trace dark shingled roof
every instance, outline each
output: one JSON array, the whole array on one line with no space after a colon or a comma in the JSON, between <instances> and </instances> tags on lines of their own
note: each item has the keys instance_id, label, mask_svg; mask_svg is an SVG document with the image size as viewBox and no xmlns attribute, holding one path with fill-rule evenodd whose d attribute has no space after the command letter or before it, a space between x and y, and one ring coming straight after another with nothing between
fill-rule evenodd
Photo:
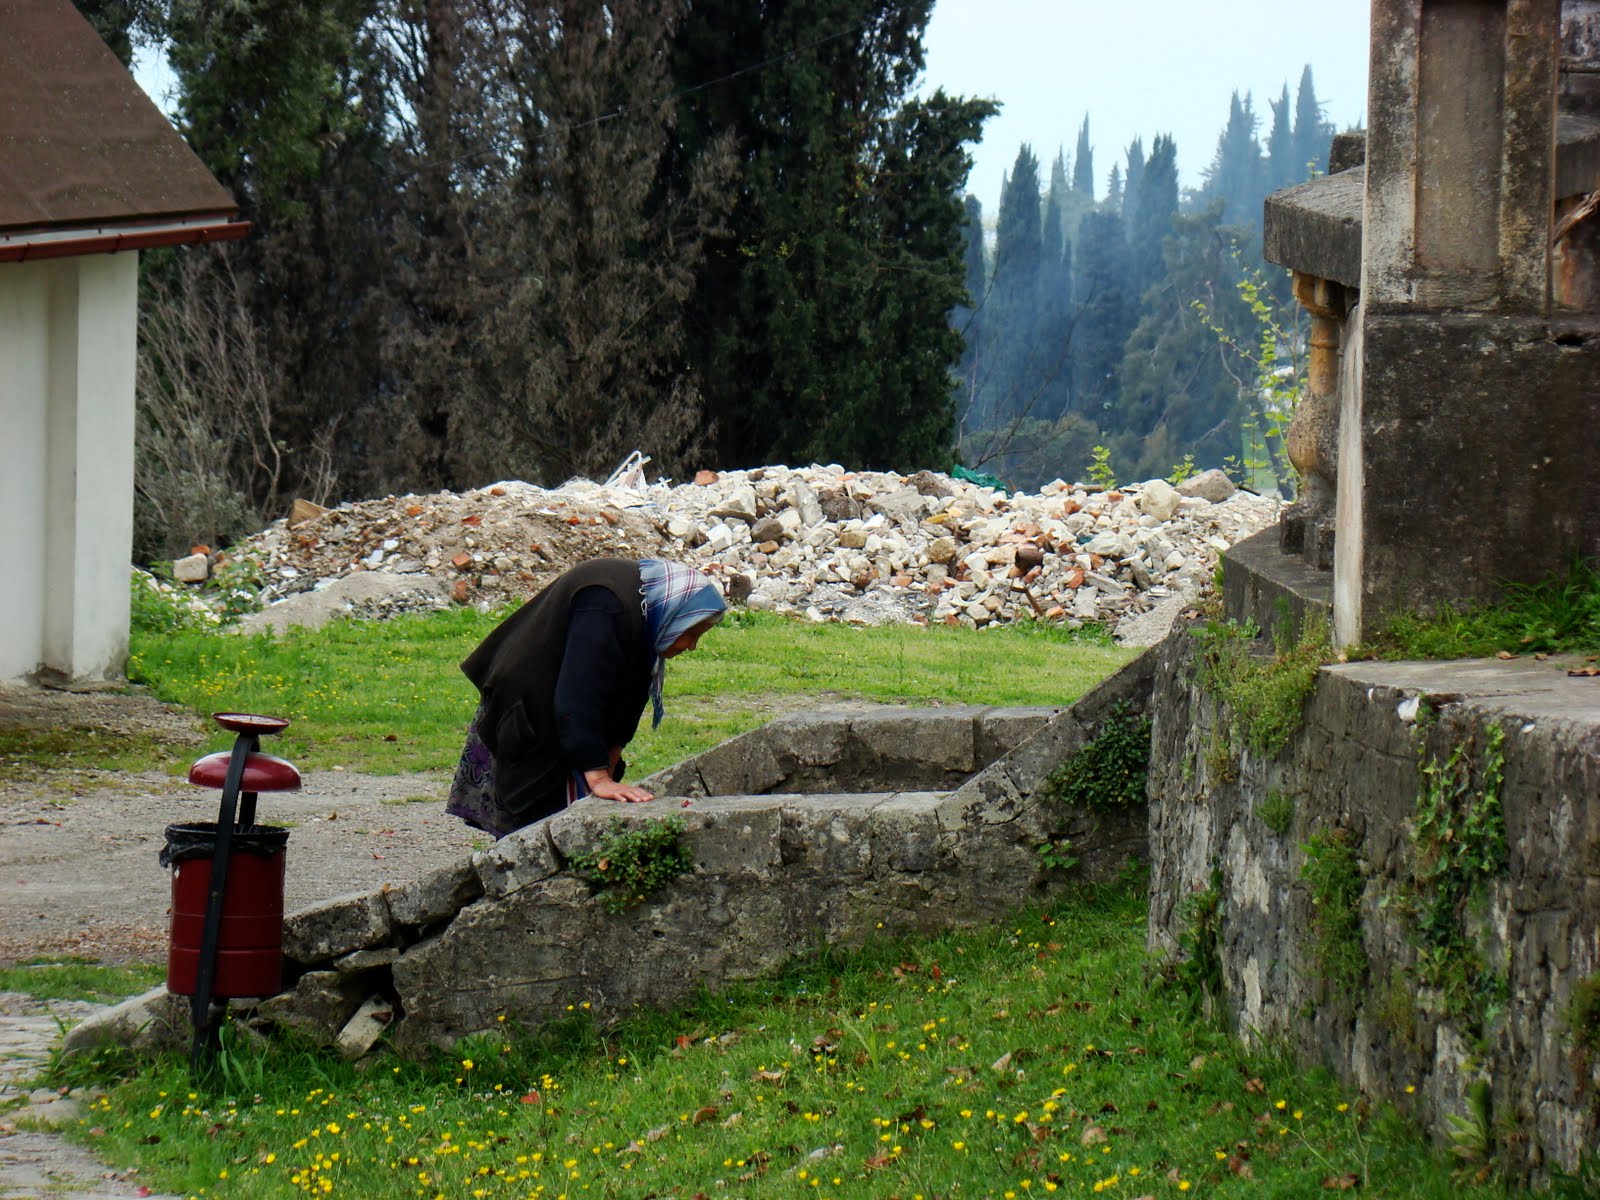
<instances>
[{"instance_id":1,"label":"dark shingled roof","mask_svg":"<svg viewBox=\"0 0 1600 1200\"><path fill-rule=\"evenodd\" d=\"M238 207L69 0L0 0L0 236L45 229L100 228L231 216Z\"/></svg>"}]
</instances>

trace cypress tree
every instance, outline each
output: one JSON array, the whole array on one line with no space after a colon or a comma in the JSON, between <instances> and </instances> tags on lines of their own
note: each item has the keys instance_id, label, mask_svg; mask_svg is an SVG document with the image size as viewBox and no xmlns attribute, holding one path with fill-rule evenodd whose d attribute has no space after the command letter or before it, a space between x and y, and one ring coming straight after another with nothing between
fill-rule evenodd
<instances>
[{"instance_id":1,"label":"cypress tree","mask_svg":"<svg viewBox=\"0 0 1600 1200\"><path fill-rule=\"evenodd\" d=\"M1292 125L1290 98L1286 82L1279 98L1270 102L1272 114L1272 122L1267 144L1267 193L1275 191L1301 181L1305 174L1303 166L1295 162L1295 148Z\"/></svg>"},{"instance_id":2,"label":"cypress tree","mask_svg":"<svg viewBox=\"0 0 1600 1200\"><path fill-rule=\"evenodd\" d=\"M1178 210L1178 185L1175 142L1171 135L1157 135L1141 176L1141 183L1128 225L1130 244L1129 278L1132 298L1140 304L1147 290L1155 284L1163 273L1163 242L1171 232L1173 218Z\"/></svg>"},{"instance_id":3,"label":"cypress tree","mask_svg":"<svg viewBox=\"0 0 1600 1200\"><path fill-rule=\"evenodd\" d=\"M1307 64L1303 69L1296 96L1293 137L1297 181L1326 171L1331 139L1334 131L1331 123L1324 120L1315 92L1311 65Z\"/></svg>"},{"instance_id":4,"label":"cypress tree","mask_svg":"<svg viewBox=\"0 0 1600 1200\"><path fill-rule=\"evenodd\" d=\"M1086 113L1078 134L1073 166L1073 188L1092 202L1095 196L1095 188L1093 164L1093 151L1089 139L1089 117Z\"/></svg>"},{"instance_id":5,"label":"cypress tree","mask_svg":"<svg viewBox=\"0 0 1600 1200\"><path fill-rule=\"evenodd\" d=\"M1072 380L1074 409L1098 421L1117 402L1123 346L1138 313L1128 294L1128 251L1121 214L1098 208L1084 217L1077 246L1074 294L1076 315L1072 351Z\"/></svg>"}]
</instances>

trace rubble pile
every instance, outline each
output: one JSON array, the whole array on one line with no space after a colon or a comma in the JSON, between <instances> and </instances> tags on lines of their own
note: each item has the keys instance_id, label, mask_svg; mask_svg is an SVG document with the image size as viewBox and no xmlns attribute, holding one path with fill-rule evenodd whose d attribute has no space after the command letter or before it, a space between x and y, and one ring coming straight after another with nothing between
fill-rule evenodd
<instances>
[{"instance_id":1,"label":"rubble pile","mask_svg":"<svg viewBox=\"0 0 1600 1200\"><path fill-rule=\"evenodd\" d=\"M697 565L721 581L731 601L755 609L864 624L904 621L987 625L1020 619L1117 625L1163 604L1182 606L1209 580L1219 551L1276 519L1278 502L1236 490L1221 472L1208 471L1175 487L1158 479L1109 491L1056 480L1036 494L1012 494L926 471L911 476L819 466L776 467L715 473L704 471L688 484L599 485L579 479L552 490L508 481L475 491L371 500L276 523L237 549L261 560L268 581L264 601L319 587L359 572L432 577L448 584L448 601L490 607L525 598L573 563L597 556L666 557Z\"/></svg>"}]
</instances>

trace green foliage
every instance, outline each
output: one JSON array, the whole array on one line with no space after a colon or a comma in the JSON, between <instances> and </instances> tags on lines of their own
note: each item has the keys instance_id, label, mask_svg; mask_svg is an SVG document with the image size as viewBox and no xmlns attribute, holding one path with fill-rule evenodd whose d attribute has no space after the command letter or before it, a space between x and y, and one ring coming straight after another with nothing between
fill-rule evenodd
<instances>
[{"instance_id":1,"label":"green foliage","mask_svg":"<svg viewBox=\"0 0 1600 1200\"><path fill-rule=\"evenodd\" d=\"M573 855L569 867L586 882L608 912L618 914L642 902L677 877L692 870L693 859L682 839L686 827L682 817L671 816L631 826L620 817L612 818L607 832L593 849Z\"/></svg>"},{"instance_id":2,"label":"green foliage","mask_svg":"<svg viewBox=\"0 0 1600 1200\"><path fill-rule=\"evenodd\" d=\"M1549 1189L1546 1194L1549 1200L1591 1200L1600 1195L1600 1150L1581 1149L1575 1171L1568 1172L1557 1167L1552 1170Z\"/></svg>"},{"instance_id":3,"label":"green foliage","mask_svg":"<svg viewBox=\"0 0 1600 1200\"><path fill-rule=\"evenodd\" d=\"M1572 1044L1589 1062L1600 1057L1600 972L1580 980L1574 985L1571 998L1564 1015L1565 1025Z\"/></svg>"},{"instance_id":4,"label":"green foliage","mask_svg":"<svg viewBox=\"0 0 1600 1200\"><path fill-rule=\"evenodd\" d=\"M1443 762L1423 749L1418 761L1421 778L1412 828L1416 856L1413 884L1419 945L1417 980L1441 993L1447 1014L1470 1017L1480 1032L1489 1022L1507 990L1503 975L1486 964L1468 929L1469 908L1483 902L1489 882L1503 874L1507 865L1506 832L1500 794L1504 771L1503 730L1496 724L1486 728L1480 755L1476 733L1454 745Z\"/></svg>"},{"instance_id":5,"label":"green foliage","mask_svg":"<svg viewBox=\"0 0 1600 1200\"><path fill-rule=\"evenodd\" d=\"M1128 701L1118 704L1104 722L1098 735L1051 772L1041 790L1041 796L1051 804L1075 807L1110 809L1145 803L1145 788L1150 757L1152 722L1148 716L1136 711Z\"/></svg>"},{"instance_id":6,"label":"green foliage","mask_svg":"<svg viewBox=\"0 0 1600 1200\"><path fill-rule=\"evenodd\" d=\"M1300 847L1305 857L1299 877L1309 885L1313 904L1314 956L1321 976L1328 982L1333 995L1345 1002L1353 999L1367 973L1368 961L1361 935L1360 901L1365 884L1347 830L1337 829L1316 832Z\"/></svg>"},{"instance_id":7,"label":"green foliage","mask_svg":"<svg viewBox=\"0 0 1600 1200\"><path fill-rule=\"evenodd\" d=\"M1198 470L1192 453L1186 453L1182 461L1174 465L1168 476L1168 482L1175 486L1194 476Z\"/></svg>"},{"instance_id":8,"label":"green foliage","mask_svg":"<svg viewBox=\"0 0 1600 1200\"><path fill-rule=\"evenodd\" d=\"M160 574L133 569L130 576L130 629L136 633L157 634L208 628L216 623L216 617L210 608L188 594L183 586L170 581L170 565L158 564L166 569Z\"/></svg>"},{"instance_id":9,"label":"green foliage","mask_svg":"<svg viewBox=\"0 0 1600 1200\"><path fill-rule=\"evenodd\" d=\"M1110 449L1103 445L1097 445L1092 448L1092 460L1088 472L1090 480L1103 489L1110 490L1116 486L1115 474L1110 462Z\"/></svg>"},{"instance_id":10,"label":"green foliage","mask_svg":"<svg viewBox=\"0 0 1600 1200\"><path fill-rule=\"evenodd\" d=\"M1224 980L1221 956L1221 943L1223 912L1222 876L1220 867L1212 866L1208 888L1192 893L1184 902L1181 917L1184 926L1179 940L1180 958L1173 968L1171 977L1185 997L1192 1011L1199 1012L1219 1003L1223 996Z\"/></svg>"},{"instance_id":11,"label":"green foliage","mask_svg":"<svg viewBox=\"0 0 1600 1200\"><path fill-rule=\"evenodd\" d=\"M1232 622L1212 621L1195 633L1201 642L1196 681L1227 707L1232 734L1250 748L1268 757L1278 753L1300 725L1304 703L1313 693L1319 669L1332 658L1326 622L1314 616L1307 619L1299 641L1292 643L1280 636L1270 656L1259 652L1253 625L1240 626Z\"/></svg>"},{"instance_id":12,"label":"green foliage","mask_svg":"<svg viewBox=\"0 0 1600 1200\"><path fill-rule=\"evenodd\" d=\"M1078 859L1071 854L1071 841L1065 837L1048 840L1041 843L1034 849L1041 869L1050 873L1065 874L1078 864Z\"/></svg>"},{"instance_id":13,"label":"green foliage","mask_svg":"<svg viewBox=\"0 0 1600 1200\"><path fill-rule=\"evenodd\" d=\"M1564 572L1550 580L1531 585L1508 583L1503 586L1504 600L1498 604L1458 608L1443 604L1430 614L1408 614L1391 618L1371 641L1352 655L1390 660L1489 657L1501 653L1557 653L1600 654L1600 561L1575 556Z\"/></svg>"},{"instance_id":14,"label":"green foliage","mask_svg":"<svg viewBox=\"0 0 1600 1200\"><path fill-rule=\"evenodd\" d=\"M1075 632L1038 622L985 630L898 624L860 629L756 613L734 613L692 653L671 662L666 679L667 718L658 729L641 728L627 755L636 776L649 774L794 709L845 698L907 704L950 700L992 705L1056 705L1067 703L1132 657L1132 651L1110 644L1102 631ZM340 767L383 773L452 769L477 696L457 665L506 614L456 610L376 621L335 621L319 630L294 628L278 636L228 637L191 630L134 632L128 668L129 679L148 685L159 698L203 714L224 709L273 713L294 721L274 742L274 751L307 770ZM88 762L121 752L116 742L80 739L76 751ZM232 741L219 732L208 747L222 750Z\"/></svg>"},{"instance_id":15,"label":"green foliage","mask_svg":"<svg viewBox=\"0 0 1600 1200\"><path fill-rule=\"evenodd\" d=\"M1255 805L1254 812L1258 819L1275 833L1281 836L1287 833L1292 823L1295 805L1292 797L1285 793L1269 789L1267 796Z\"/></svg>"},{"instance_id":16,"label":"green foliage","mask_svg":"<svg viewBox=\"0 0 1600 1200\"><path fill-rule=\"evenodd\" d=\"M1285 437L1303 391L1303 367L1299 357L1304 339L1299 327L1302 315L1298 304L1285 305L1274 296L1260 269L1247 269L1235 285L1249 317L1254 338L1250 345L1215 318L1204 300L1194 300L1194 307L1224 350L1241 394L1251 399L1243 427L1241 457L1231 464L1239 483L1261 490L1276 488L1286 495L1293 493L1297 478L1288 458Z\"/></svg>"},{"instance_id":17,"label":"green foliage","mask_svg":"<svg viewBox=\"0 0 1600 1200\"><path fill-rule=\"evenodd\" d=\"M265 1063L259 1086L241 1060L237 1086L191 1100L186 1057L172 1052L85 1102L84 1120L66 1131L159 1193L287 1200L327 1177L341 1195L397 1200L418 1195L499 1200L535 1195L795 1197L1030 1196L1158 1196L1223 1196L1321 1196L1323 1178L1353 1176L1357 1193L1397 1200L1486 1200L1502 1191L1452 1184L1448 1165L1409 1127L1318 1070L1307 1071L1284 1055L1252 1053L1210 1023L1191 1017L1187 998L1145 976L1145 895L1106 888L973 928L919 938L879 938L859 951L827 950L771 978L732 985L667 1012L603 1012L602 997L568 994L571 1018L526 1034L485 1014L491 1031L430 1062L380 1058L360 1064L240 1045ZM1216 1151L1247 1144L1252 1178L1244 1180Z\"/></svg>"},{"instance_id":18,"label":"green foliage","mask_svg":"<svg viewBox=\"0 0 1600 1200\"><path fill-rule=\"evenodd\" d=\"M1490 1117L1491 1091L1488 1080L1478 1079L1469 1086L1467 1094L1468 1113L1464 1116L1451 1113L1445 1114L1446 1132L1450 1153L1458 1162L1457 1178L1464 1182L1485 1183L1493 1176L1495 1149Z\"/></svg>"},{"instance_id":19,"label":"green foliage","mask_svg":"<svg viewBox=\"0 0 1600 1200\"><path fill-rule=\"evenodd\" d=\"M108 965L91 959L69 956L49 956L27 959L13 965L0 967L0 991L21 993L41 999L85 1000L103 1003L116 1002L149 989L165 977L164 967L150 964Z\"/></svg>"}]
</instances>

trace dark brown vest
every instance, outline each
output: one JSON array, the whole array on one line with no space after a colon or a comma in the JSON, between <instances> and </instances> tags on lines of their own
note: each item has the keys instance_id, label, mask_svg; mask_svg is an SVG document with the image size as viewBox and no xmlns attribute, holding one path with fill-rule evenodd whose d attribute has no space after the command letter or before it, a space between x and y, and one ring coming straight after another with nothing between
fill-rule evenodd
<instances>
[{"instance_id":1,"label":"dark brown vest","mask_svg":"<svg viewBox=\"0 0 1600 1200\"><path fill-rule=\"evenodd\" d=\"M555 721L554 692L564 653L572 601L581 589L593 586L607 587L621 602L626 665L620 679L595 681L607 694L604 717L606 745L625 746L634 735L648 694L653 652L648 640L638 562L619 559L595 559L566 571L494 630L462 664L462 670L478 688L485 703L478 733L495 760L495 791L498 802L513 813L532 821L563 804L566 778L571 766L562 756Z\"/></svg>"}]
</instances>

